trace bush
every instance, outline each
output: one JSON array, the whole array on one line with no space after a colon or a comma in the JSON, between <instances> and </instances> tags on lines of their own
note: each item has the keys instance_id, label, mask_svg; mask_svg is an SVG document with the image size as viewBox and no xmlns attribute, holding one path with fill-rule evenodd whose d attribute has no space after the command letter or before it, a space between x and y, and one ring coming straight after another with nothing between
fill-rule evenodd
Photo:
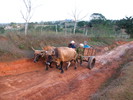
<instances>
[{"instance_id":1,"label":"bush","mask_svg":"<svg viewBox=\"0 0 133 100\"><path fill-rule=\"evenodd\" d=\"M0 27L0 34L3 34L5 31L4 27Z\"/></svg>"},{"instance_id":2,"label":"bush","mask_svg":"<svg viewBox=\"0 0 133 100\"><path fill-rule=\"evenodd\" d=\"M117 25L119 29L126 29L127 34L130 34L130 37L133 38L133 18L131 17L127 17L123 19L122 19L118 21L117 21L116 25Z\"/></svg>"}]
</instances>

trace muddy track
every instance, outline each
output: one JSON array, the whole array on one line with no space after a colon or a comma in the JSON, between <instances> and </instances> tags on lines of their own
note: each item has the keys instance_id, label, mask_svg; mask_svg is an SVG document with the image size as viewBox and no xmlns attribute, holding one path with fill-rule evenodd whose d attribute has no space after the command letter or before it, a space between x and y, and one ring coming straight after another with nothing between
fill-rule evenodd
<instances>
[{"instance_id":1,"label":"muddy track","mask_svg":"<svg viewBox=\"0 0 133 100\"><path fill-rule=\"evenodd\" d=\"M0 100L88 100L92 93L93 94L100 87L102 83L112 75L119 66L121 63L122 65L125 60L126 62L125 55L126 55L133 50L133 42L132 42L125 44L118 47L109 52L106 53L102 55L96 56L96 66L91 70L87 69L86 67L86 63L83 64L83 66L78 66L77 70L76 71L72 65L68 70L63 73L65 74L60 74L60 71L55 68L55 67L50 69L47 71L44 70L44 66L42 62L34 63L33 62L31 58L31 60L27 59L20 60L13 62L0 63Z\"/></svg>"}]
</instances>

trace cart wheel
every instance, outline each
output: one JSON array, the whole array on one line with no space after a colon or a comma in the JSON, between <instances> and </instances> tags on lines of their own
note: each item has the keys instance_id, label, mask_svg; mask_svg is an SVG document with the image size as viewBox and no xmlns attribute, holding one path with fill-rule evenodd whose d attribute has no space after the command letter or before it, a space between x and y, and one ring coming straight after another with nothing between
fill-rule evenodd
<instances>
[{"instance_id":1,"label":"cart wheel","mask_svg":"<svg viewBox=\"0 0 133 100\"><path fill-rule=\"evenodd\" d=\"M88 66L86 66L90 69L92 69L94 67L96 60L94 56L90 56L88 59Z\"/></svg>"}]
</instances>

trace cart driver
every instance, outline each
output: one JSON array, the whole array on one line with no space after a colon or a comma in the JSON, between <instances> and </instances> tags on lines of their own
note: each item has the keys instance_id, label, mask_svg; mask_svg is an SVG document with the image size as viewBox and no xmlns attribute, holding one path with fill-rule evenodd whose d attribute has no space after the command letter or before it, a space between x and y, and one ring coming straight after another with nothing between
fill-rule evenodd
<instances>
[{"instance_id":1,"label":"cart driver","mask_svg":"<svg viewBox=\"0 0 133 100\"><path fill-rule=\"evenodd\" d=\"M76 42L72 40L68 46L70 48L76 48L75 43Z\"/></svg>"},{"instance_id":2,"label":"cart driver","mask_svg":"<svg viewBox=\"0 0 133 100\"><path fill-rule=\"evenodd\" d=\"M82 63L84 52L84 44L80 43L78 48L76 48L76 51L78 55L77 54L77 59L80 59L80 66Z\"/></svg>"}]
</instances>

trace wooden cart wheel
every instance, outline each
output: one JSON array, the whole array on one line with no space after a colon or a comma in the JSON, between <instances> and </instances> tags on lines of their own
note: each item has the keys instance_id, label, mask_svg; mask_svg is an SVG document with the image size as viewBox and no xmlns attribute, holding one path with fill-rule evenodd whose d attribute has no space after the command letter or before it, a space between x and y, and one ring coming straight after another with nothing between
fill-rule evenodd
<instances>
[{"instance_id":1,"label":"wooden cart wheel","mask_svg":"<svg viewBox=\"0 0 133 100\"><path fill-rule=\"evenodd\" d=\"M88 63L87 67L90 69L92 69L94 66L96 61L95 56L90 56L88 59Z\"/></svg>"}]
</instances>

